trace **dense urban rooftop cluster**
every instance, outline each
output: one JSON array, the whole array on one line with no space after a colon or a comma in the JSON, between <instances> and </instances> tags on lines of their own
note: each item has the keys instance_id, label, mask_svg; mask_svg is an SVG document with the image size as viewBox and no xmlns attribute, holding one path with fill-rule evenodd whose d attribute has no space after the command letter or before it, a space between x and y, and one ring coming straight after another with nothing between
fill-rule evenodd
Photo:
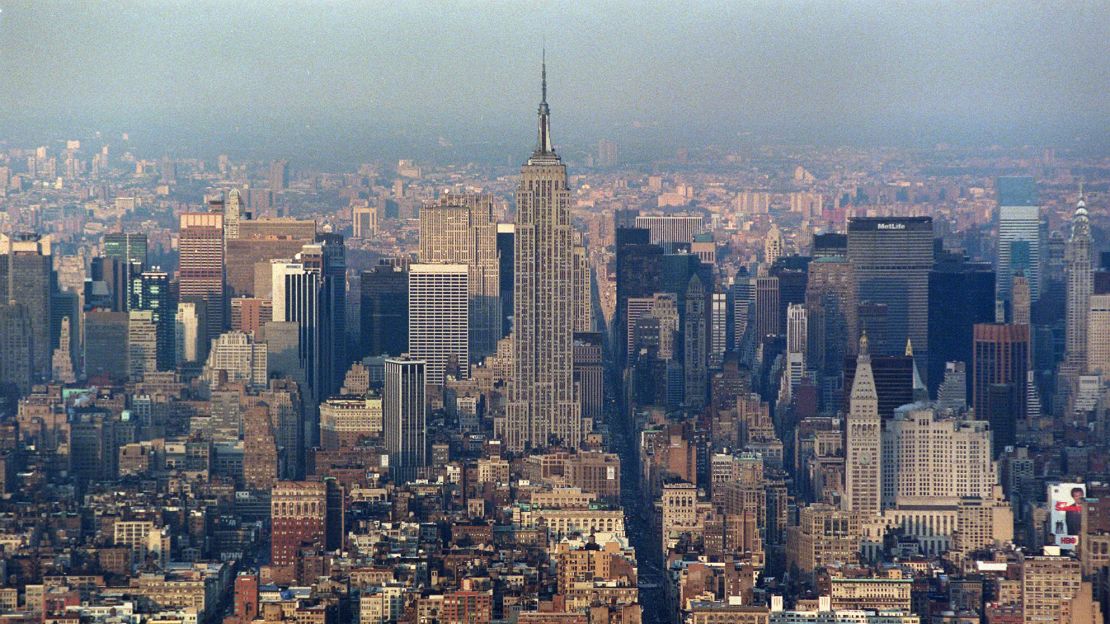
<instances>
[{"instance_id":1,"label":"dense urban rooftop cluster","mask_svg":"<svg viewBox=\"0 0 1110 624\"><path fill-rule=\"evenodd\" d=\"M551 135L545 76L534 151L518 173L499 167L376 162L331 172L284 160L260 162L135 154L124 136L0 148L0 624L489 623L558 624L721 623L1101 623L1110 591L1110 161L1033 150L757 148L681 150L655 162L623 162L618 144L608 139L564 162Z\"/></svg>"}]
</instances>

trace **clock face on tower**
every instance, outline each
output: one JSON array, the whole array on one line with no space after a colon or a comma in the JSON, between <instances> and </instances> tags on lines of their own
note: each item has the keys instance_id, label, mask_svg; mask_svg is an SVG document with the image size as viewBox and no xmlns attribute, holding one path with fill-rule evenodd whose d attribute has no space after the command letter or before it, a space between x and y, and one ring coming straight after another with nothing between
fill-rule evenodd
<instances>
[{"instance_id":1,"label":"clock face on tower","mask_svg":"<svg viewBox=\"0 0 1110 624\"><path fill-rule=\"evenodd\" d=\"M865 465L869 465L871 461L871 456L870 452L866 451L862 451L859 456L859 460L860 464Z\"/></svg>"}]
</instances>

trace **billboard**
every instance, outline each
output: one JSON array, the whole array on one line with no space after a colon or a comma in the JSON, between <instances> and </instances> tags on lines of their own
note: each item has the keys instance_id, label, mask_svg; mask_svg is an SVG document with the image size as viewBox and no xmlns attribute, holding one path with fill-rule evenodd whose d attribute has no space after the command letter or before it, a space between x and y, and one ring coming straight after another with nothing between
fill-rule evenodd
<instances>
[{"instance_id":1,"label":"billboard","mask_svg":"<svg viewBox=\"0 0 1110 624\"><path fill-rule=\"evenodd\" d=\"M1077 547L1082 529L1081 525L1082 517L1082 505L1086 496L1085 485L1081 483L1053 483L1048 485L1048 491L1047 498L1049 506L1049 533L1052 539L1051 543L1057 545L1062 549L1073 550Z\"/></svg>"}]
</instances>

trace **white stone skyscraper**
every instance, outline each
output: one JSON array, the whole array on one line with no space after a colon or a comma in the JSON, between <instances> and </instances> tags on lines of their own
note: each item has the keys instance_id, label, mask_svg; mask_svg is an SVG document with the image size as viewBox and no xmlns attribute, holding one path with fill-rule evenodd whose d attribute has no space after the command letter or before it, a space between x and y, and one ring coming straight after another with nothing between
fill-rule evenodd
<instances>
[{"instance_id":1,"label":"white stone skyscraper","mask_svg":"<svg viewBox=\"0 0 1110 624\"><path fill-rule=\"evenodd\" d=\"M550 126L550 113L546 98L546 70L544 64L541 101L538 111L538 142L536 150L523 166L521 179L516 195L517 205L514 242L514 357L507 409L499 433L509 450L519 452L528 447L542 447L556 441L573 448L580 445L589 424L581 417L579 401L573 380L573 339L576 298L581 295L575 291L574 229L571 223L566 167L553 148Z\"/></svg>"},{"instance_id":2,"label":"white stone skyscraper","mask_svg":"<svg viewBox=\"0 0 1110 624\"><path fill-rule=\"evenodd\" d=\"M1066 302L1066 320L1065 361L1069 368L1078 369L1085 366L1086 360L1089 301L1092 291L1091 235L1087 207L1081 196L1073 217L1071 234L1065 248Z\"/></svg>"},{"instance_id":3,"label":"white stone skyscraper","mask_svg":"<svg viewBox=\"0 0 1110 624\"><path fill-rule=\"evenodd\" d=\"M865 333L860 339L856 370L850 396L849 409L846 421L845 451L846 455L845 476L845 501L847 510L860 515L864 519L876 516L881 512L882 492L882 468L881 464L882 444L882 423L878 408L878 397L869 352L868 339Z\"/></svg>"},{"instance_id":4,"label":"white stone skyscraper","mask_svg":"<svg viewBox=\"0 0 1110 624\"><path fill-rule=\"evenodd\" d=\"M921 402L899 407L885 426L882 436L882 474L884 507L906 504L926 504L943 499L954 499L971 496L986 500L991 499L993 487L998 483L998 467L992 459L990 426L985 420L967 420L954 413L939 413L933 404Z\"/></svg>"},{"instance_id":5,"label":"white stone skyscraper","mask_svg":"<svg viewBox=\"0 0 1110 624\"><path fill-rule=\"evenodd\" d=\"M468 266L464 264L411 264L409 272L408 300L409 304L409 347L412 357L426 361L426 385L438 387L444 385L448 372L461 379L469 376L469 348Z\"/></svg>"}]
</instances>

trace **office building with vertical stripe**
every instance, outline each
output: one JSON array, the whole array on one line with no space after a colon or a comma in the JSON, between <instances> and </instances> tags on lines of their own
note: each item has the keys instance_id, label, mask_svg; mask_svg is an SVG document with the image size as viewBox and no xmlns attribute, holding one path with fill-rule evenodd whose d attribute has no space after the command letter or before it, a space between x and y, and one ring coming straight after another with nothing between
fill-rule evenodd
<instances>
[{"instance_id":1,"label":"office building with vertical stripe","mask_svg":"<svg viewBox=\"0 0 1110 624\"><path fill-rule=\"evenodd\" d=\"M725 354L728 347L729 314L728 295L722 288L718 287L712 294L710 300L710 315L709 326L710 330L709 349L709 366L713 369L719 369L723 366Z\"/></svg>"},{"instance_id":2,"label":"office building with vertical stripe","mask_svg":"<svg viewBox=\"0 0 1110 624\"><path fill-rule=\"evenodd\" d=\"M412 264L409 271L408 300L409 304L408 327L408 343L411 356L426 361L426 383L431 386L443 386L448 372L459 378L468 378L469 344L468 264Z\"/></svg>"},{"instance_id":3,"label":"office building with vertical stripe","mask_svg":"<svg viewBox=\"0 0 1110 624\"><path fill-rule=\"evenodd\" d=\"M1086 361L1086 369L1088 373L1100 375L1105 382L1110 379L1110 294L1098 294L1089 296Z\"/></svg>"},{"instance_id":4,"label":"office building with vertical stripe","mask_svg":"<svg viewBox=\"0 0 1110 624\"><path fill-rule=\"evenodd\" d=\"M781 317L779 312L780 304L779 278L774 276L758 276L755 281L755 301L754 305L756 338L761 339L768 336L781 334Z\"/></svg>"},{"instance_id":5,"label":"office building with vertical stripe","mask_svg":"<svg viewBox=\"0 0 1110 624\"><path fill-rule=\"evenodd\" d=\"M512 325L514 298L513 292L514 282L513 270L514 264L513 252L515 233L515 225L511 223L498 223L496 233L496 242L498 259L501 331L499 337L503 338L511 333Z\"/></svg>"},{"instance_id":6,"label":"office building with vertical stripe","mask_svg":"<svg viewBox=\"0 0 1110 624\"><path fill-rule=\"evenodd\" d=\"M125 264L129 264L133 262L139 262L145 267L148 262L148 242L147 235L142 233L118 232L106 233L103 242L103 256L120 260Z\"/></svg>"},{"instance_id":7,"label":"office building with vertical stripe","mask_svg":"<svg viewBox=\"0 0 1110 624\"><path fill-rule=\"evenodd\" d=\"M591 419L596 423L600 423L604 417L604 391L603 338L599 332L575 333L574 352L574 373L575 383L578 383L582 417Z\"/></svg>"},{"instance_id":8,"label":"office building with vertical stripe","mask_svg":"<svg viewBox=\"0 0 1110 624\"><path fill-rule=\"evenodd\" d=\"M390 471L397 483L414 480L418 470L426 464L426 362L403 355L396 358L387 358L384 364L383 411L383 430L390 463Z\"/></svg>"},{"instance_id":9,"label":"office building with vertical stripe","mask_svg":"<svg viewBox=\"0 0 1110 624\"><path fill-rule=\"evenodd\" d=\"M704 231L704 217L700 215L642 215L635 218L635 227L648 230L650 234L650 243L658 245L665 245L671 243L691 243L695 235Z\"/></svg>"}]
</instances>

